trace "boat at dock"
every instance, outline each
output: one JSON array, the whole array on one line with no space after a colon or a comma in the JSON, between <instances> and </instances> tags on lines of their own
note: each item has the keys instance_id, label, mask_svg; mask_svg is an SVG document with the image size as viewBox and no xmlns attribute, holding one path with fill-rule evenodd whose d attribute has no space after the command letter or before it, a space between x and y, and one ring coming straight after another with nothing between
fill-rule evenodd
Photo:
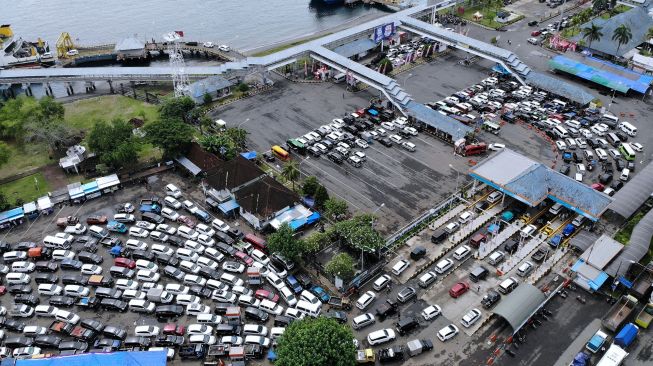
<instances>
[{"instance_id":1,"label":"boat at dock","mask_svg":"<svg viewBox=\"0 0 653 366\"><path fill-rule=\"evenodd\" d=\"M39 39L35 42L26 41L19 36L13 34L10 25L0 25L0 68L27 67L47 67L55 64L55 59L50 50L49 44L45 41Z\"/></svg>"}]
</instances>

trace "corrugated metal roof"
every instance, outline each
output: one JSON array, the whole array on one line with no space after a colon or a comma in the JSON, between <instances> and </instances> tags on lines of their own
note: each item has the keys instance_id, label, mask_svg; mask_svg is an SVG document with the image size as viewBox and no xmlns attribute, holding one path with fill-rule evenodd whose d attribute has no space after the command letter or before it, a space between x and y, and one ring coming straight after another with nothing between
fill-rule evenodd
<instances>
[{"instance_id":1,"label":"corrugated metal roof","mask_svg":"<svg viewBox=\"0 0 653 366\"><path fill-rule=\"evenodd\" d=\"M605 268L610 262L625 246L612 238L604 234L596 240L592 246L581 255L580 259L582 259L588 264L592 265L596 268L601 269Z\"/></svg>"},{"instance_id":2,"label":"corrugated metal roof","mask_svg":"<svg viewBox=\"0 0 653 366\"><path fill-rule=\"evenodd\" d=\"M610 55L617 56L622 56L626 53L640 44L646 41L646 37L647 30L653 26L653 18L647 13L647 9L642 7L634 7L633 9L617 15L608 19L597 18L580 26L581 29L589 27L593 24L599 26L603 35L600 39L592 42L591 49ZM632 35L630 41L619 46L617 42L612 40L615 29L623 24L630 28ZM577 42L583 39L582 34L573 38ZM586 41L586 46L590 43Z\"/></svg>"},{"instance_id":3,"label":"corrugated metal roof","mask_svg":"<svg viewBox=\"0 0 653 366\"><path fill-rule=\"evenodd\" d=\"M596 98L595 96L585 90L581 87L550 75L545 74L533 71L526 76L526 82L533 86L561 96L569 100L582 105L586 105Z\"/></svg>"},{"instance_id":4,"label":"corrugated metal roof","mask_svg":"<svg viewBox=\"0 0 653 366\"><path fill-rule=\"evenodd\" d=\"M597 233L586 230L581 230L569 241L569 245L579 249L579 250L583 251L589 248L599 237Z\"/></svg>"},{"instance_id":5,"label":"corrugated metal roof","mask_svg":"<svg viewBox=\"0 0 653 366\"><path fill-rule=\"evenodd\" d=\"M546 296L536 287L528 283L520 283L518 287L501 301L498 304L492 312L504 318L510 325L514 331L518 330L529 318L546 299Z\"/></svg>"},{"instance_id":6,"label":"corrugated metal roof","mask_svg":"<svg viewBox=\"0 0 653 366\"><path fill-rule=\"evenodd\" d=\"M124 51L139 50L143 50L145 47L145 43L133 37L129 37L124 39L117 43L115 47L114 48L115 51Z\"/></svg>"},{"instance_id":7,"label":"corrugated metal roof","mask_svg":"<svg viewBox=\"0 0 653 366\"><path fill-rule=\"evenodd\" d=\"M607 208L625 218L631 217L653 192L653 164L649 164L638 173L613 196L613 201Z\"/></svg>"},{"instance_id":8,"label":"corrugated metal roof","mask_svg":"<svg viewBox=\"0 0 653 366\"><path fill-rule=\"evenodd\" d=\"M333 51L343 56L348 58L373 49L379 45L369 38L364 38L353 41L333 49Z\"/></svg>"},{"instance_id":9,"label":"corrugated metal roof","mask_svg":"<svg viewBox=\"0 0 653 366\"><path fill-rule=\"evenodd\" d=\"M609 196L558 172L547 167L540 163L509 149L505 149L486 159L470 170L472 176L498 188L510 195L532 206L537 205L545 199L549 198L595 221L600 217L612 200Z\"/></svg>"},{"instance_id":10,"label":"corrugated metal roof","mask_svg":"<svg viewBox=\"0 0 653 366\"><path fill-rule=\"evenodd\" d=\"M638 262L645 256L649 249L653 235L653 209L645 215L633 229L629 242L620 254L604 271L613 277L617 277L623 275L627 272L631 262Z\"/></svg>"},{"instance_id":11,"label":"corrugated metal roof","mask_svg":"<svg viewBox=\"0 0 653 366\"><path fill-rule=\"evenodd\" d=\"M408 112L413 114L416 119L430 126L446 133L452 136L452 140L455 141L463 137L474 130L471 127L463 124L430 108L418 102L410 101L407 106Z\"/></svg>"},{"instance_id":12,"label":"corrugated metal roof","mask_svg":"<svg viewBox=\"0 0 653 366\"><path fill-rule=\"evenodd\" d=\"M232 86L234 83L221 76L217 75L216 76L212 76L193 83L189 85L190 92L190 96L195 99L199 99L203 97L206 93L214 93L219 90Z\"/></svg>"},{"instance_id":13,"label":"corrugated metal roof","mask_svg":"<svg viewBox=\"0 0 653 366\"><path fill-rule=\"evenodd\" d=\"M192 174L196 176L202 172L203 171L187 158L182 156L175 159L175 160L185 168Z\"/></svg>"}]
</instances>

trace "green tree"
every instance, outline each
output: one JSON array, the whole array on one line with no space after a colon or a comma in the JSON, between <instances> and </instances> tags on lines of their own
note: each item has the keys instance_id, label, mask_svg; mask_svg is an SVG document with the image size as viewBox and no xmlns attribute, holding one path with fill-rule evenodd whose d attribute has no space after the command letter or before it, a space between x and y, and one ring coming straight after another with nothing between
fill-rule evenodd
<instances>
[{"instance_id":1,"label":"green tree","mask_svg":"<svg viewBox=\"0 0 653 366\"><path fill-rule=\"evenodd\" d=\"M245 129L236 127L231 128L227 128L224 132L233 142L237 148L241 151L246 148L246 141L248 133Z\"/></svg>"},{"instance_id":2,"label":"green tree","mask_svg":"<svg viewBox=\"0 0 653 366\"><path fill-rule=\"evenodd\" d=\"M236 89L241 92L244 93L249 91L249 85L245 83L241 83L237 85Z\"/></svg>"},{"instance_id":3,"label":"green tree","mask_svg":"<svg viewBox=\"0 0 653 366\"><path fill-rule=\"evenodd\" d=\"M302 194L306 196L314 196L316 190L319 185L319 183L316 177L314 176L308 176L304 181L302 187Z\"/></svg>"},{"instance_id":4,"label":"green tree","mask_svg":"<svg viewBox=\"0 0 653 366\"><path fill-rule=\"evenodd\" d=\"M181 120L187 123L190 122L190 113L196 106L195 102L191 98L187 96L182 97L166 99L159 110L161 120Z\"/></svg>"},{"instance_id":5,"label":"green tree","mask_svg":"<svg viewBox=\"0 0 653 366\"><path fill-rule=\"evenodd\" d=\"M291 161L285 165L281 173L282 176L287 180L291 181L292 183L292 189L295 190L295 181L299 178L300 174L297 163L295 161Z\"/></svg>"},{"instance_id":6,"label":"green tree","mask_svg":"<svg viewBox=\"0 0 653 366\"><path fill-rule=\"evenodd\" d=\"M651 50L653 49L653 45L647 41L651 41L649 40L653 39L653 27L652 27L647 30L645 37L645 38L647 42L647 47Z\"/></svg>"},{"instance_id":7,"label":"green tree","mask_svg":"<svg viewBox=\"0 0 653 366\"><path fill-rule=\"evenodd\" d=\"M353 259L349 254L345 253L339 253L332 257L332 259L326 264L325 269L327 273L333 276L337 276L345 281L352 279L355 273L355 263Z\"/></svg>"},{"instance_id":8,"label":"green tree","mask_svg":"<svg viewBox=\"0 0 653 366\"><path fill-rule=\"evenodd\" d=\"M6 197L3 192L0 192L0 212L3 212L9 209L10 207L10 205Z\"/></svg>"},{"instance_id":9,"label":"green tree","mask_svg":"<svg viewBox=\"0 0 653 366\"><path fill-rule=\"evenodd\" d=\"M379 63L379 72L386 74L389 74L393 69L393 65L391 61L387 58L383 58Z\"/></svg>"},{"instance_id":10,"label":"green tree","mask_svg":"<svg viewBox=\"0 0 653 366\"><path fill-rule=\"evenodd\" d=\"M319 184L316 189L315 191L314 198L314 206L319 209L323 208L325 203L329 198L329 195L326 188L323 185Z\"/></svg>"},{"instance_id":11,"label":"green tree","mask_svg":"<svg viewBox=\"0 0 653 366\"><path fill-rule=\"evenodd\" d=\"M212 97L209 93L205 93L203 96L203 103L204 105L208 105L212 102L213 98Z\"/></svg>"},{"instance_id":12,"label":"green tree","mask_svg":"<svg viewBox=\"0 0 653 366\"><path fill-rule=\"evenodd\" d=\"M620 24L614 31L612 37L612 41L617 41L618 45L616 52L618 58L619 47L624 44L628 43L632 38L632 33L630 27L624 24Z\"/></svg>"},{"instance_id":13,"label":"green tree","mask_svg":"<svg viewBox=\"0 0 653 366\"><path fill-rule=\"evenodd\" d=\"M348 220L336 223L333 227L335 235L346 245L356 249L366 251L372 253L379 249L385 244L385 240L383 238L373 227L374 220L376 220L375 216L368 214L359 214Z\"/></svg>"},{"instance_id":14,"label":"green tree","mask_svg":"<svg viewBox=\"0 0 653 366\"><path fill-rule=\"evenodd\" d=\"M328 232L314 231L311 235L304 239L304 248L306 253L316 253L330 244L330 236Z\"/></svg>"},{"instance_id":15,"label":"green tree","mask_svg":"<svg viewBox=\"0 0 653 366\"><path fill-rule=\"evenodd\" d=\"M348 212L348 206L346 201L332 197L325 201L324 206L325 210L324 211L326 217L331 220L337 221L341 221L345 217Z\"/></svg>"},{"instance_id":16,"label":"green tree","mask_svg":"<svg viewBox=\"0 0 653 366\"><path fill-rule=\"evenodd\" d=\"M583 39L586 39L588 42L588 48L591 48L591 45L593 41L597 41L601 39L603 35L602 31L601 33L602 28L591 22L590 26L586 27L582 29Z\"/></svg>"},{"instance_id":17,"label":"green tree","mask_svg":"<svg viewBox=\"0 0 653 366\"><path fill-rule=\"evenodd\" d=\"M324 317L308 318L292 322L279 339L277 350L278 358L274 365L279 366L320 366L324 365L341 366L354 366L356 362L355 354L356 350L353 341L353 335L350 326L338 324L335 320Z\"/></svg>"},{"instance_id":18,"label":"green tree","mask_svg":"<svg viewBox=\"0 0 653 366\"><path fill-rule=\"evenodd\" d=\"M146 140L163 150L165 158L173 158L186 151L190 144L193 138L193 128L180 120L176 119L166 120L162 119L151 123L144 127L146 134Z\"/></svg>"},{"instance_id":19,"label":"green tree","mask_svg":"<svg viewBox=\"0 0 653 366\"><path fill-rule=\"evenodd\" d=\"M278 230L267 237L267 244L271 252L282 254L285 257L295 261L299 259L306 249L303 241L294 237L293 232L289 224L285 223L280 226Z\"/></svg>"},{"instance_id":20,"label":"green tree","mask_svg":"<svg viewBox=\"0 0 653 366\"><path fill-rule=\"evenodd\" d=\"M141 141L133 136L132 129L134 128L127 122L120 119L116 119L109 123L102 121L98 121L94 123L88 138L89 147L99 156L101 162L106 165L116 169L134 164L138 158L138 152L141 146Z\"/></svg>"},{"instance_id":21,"label":"green tree","mask_svg":"<svg viewBox=\"0 0 653 366\"><path fill-rule=\"evenodd\" d=\"M198 126L200 131L200 134L204 135L204 128L210 126L212 122L211 118L205 115L202 115L197 121Z\"/></svg>"},{"instance_id":22,"label":"green tree","mask_svg":"<svg viewBox=\"0 0 653 366\"><path fill-rule=\"evenodd\" d=\"M198 142L203 149L219 156L225 160L230 160L236 157L237 153L236 147L232 140L225 134L219 134L217 135L206 135L199 138Z\"/></svg>"},{"instance_id":23,"label":"green tree","mask_svg":"<svg viewBox=\"0 0 653 366\"><path fill-rule=\"evenodd\" d=\"M597 12L599 12L607 8L608 5L610 0L592 0L592 8Z\"/></svg>"},{"instance_id":24,"label":"green tree","mask_svg":"<svg viewBox=\"0 0 653 366\"><path fill-rule=\"evenodd\" d=\"M11 157L11 152L9 148L4 142L0 142L0 167L8 162L10 157Z\"/></svg>"},{"instance_id":25,"label":"green tree","mask_svg":"<svg viewBox=\"0 0 653 366\"><path fill-rule=\"evenodd\" d=\"M61 132L73 132L73 130L60 127L62 121L64 116L64 108L62 104L49 97L45 97L38 100L31 97L21 97L7 101L0 109L0 137L7 139L12 139L17 140L21 138L30 141L37 141L40 136L51 134L53 138L59 138L66 134ZM62 142L60 141L55 141L50 144L54 146ZM36 131L42 128L49 131Z\"/></svg>"}]
</instances>

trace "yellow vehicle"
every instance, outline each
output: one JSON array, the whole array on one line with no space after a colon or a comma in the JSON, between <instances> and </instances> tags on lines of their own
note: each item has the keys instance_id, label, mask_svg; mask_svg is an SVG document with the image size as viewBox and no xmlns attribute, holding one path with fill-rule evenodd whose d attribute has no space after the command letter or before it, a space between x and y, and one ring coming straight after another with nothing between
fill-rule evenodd
<instances>
[{"instance_id":1,"label":"yellow vehicle","mask_svg":"<svg viewBox=\"0 0 653 366\"><path fill-rule=\"evenodd\" d=\"M370 363L375 363L376 359L375 354L373 349L367 349L363 350L358 350L356 355L357 363L363 364Z\"/></svg>"}]
</instances>

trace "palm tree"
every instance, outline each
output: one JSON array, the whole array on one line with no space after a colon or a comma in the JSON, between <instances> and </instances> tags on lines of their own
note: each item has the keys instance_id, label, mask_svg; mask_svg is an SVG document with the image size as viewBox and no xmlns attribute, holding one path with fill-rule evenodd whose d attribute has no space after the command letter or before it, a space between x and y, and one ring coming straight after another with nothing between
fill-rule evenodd
<instances>
[{"instance_id":1,"label":"palm tree","mask_svg":"<svg viewBox=\"0 0 653 366\"><path fill-rule=\"evenodd\" d=\"M615 29L613 33L612 40L618 42L618 46L616 52L618 54L620 46L623 44L627 43L631 40L632 36L631 28L624 24L621 24L620 26Z\"/></svg>"},{"instance_id":2,"label":"palm tree","mask_svg":"<svg viewBox=\"0 0 653 366\"><path fill-rule=\"evenodd\" d=\"M653 40L653 27L652 27L648 29L646 34L645 37L649 50L650 52L653 48L653 46L650 42L652 38Z\"/></svg>"},{"instance_id":3,"label":"palm tree","mask_svg":"<svg viewBox=\"0 0 653 366\"><path fill-rule=\"evenodd\" d=\"M601 31L602 27L598 26L591 22L590 26L582 29L583 37L583 39L586 39L589 43L588 49L589 47L591 50L591 45L593 41L597 41L600 40L603 35Z\"/></svg>"},{"instance_id":4,"label":"palm tree","mask_svg":"<svg viewBox=\"0 0 653 366\"><path fill-rule=\"evenodd\" d=\"M293 191L295 190L295 186L294 185L296 180L299 178L300 174L297 163L294 161L292 161L285 165L281 174L284 178L291 181L292 185Z\"/></svg>"}]
</instances>

